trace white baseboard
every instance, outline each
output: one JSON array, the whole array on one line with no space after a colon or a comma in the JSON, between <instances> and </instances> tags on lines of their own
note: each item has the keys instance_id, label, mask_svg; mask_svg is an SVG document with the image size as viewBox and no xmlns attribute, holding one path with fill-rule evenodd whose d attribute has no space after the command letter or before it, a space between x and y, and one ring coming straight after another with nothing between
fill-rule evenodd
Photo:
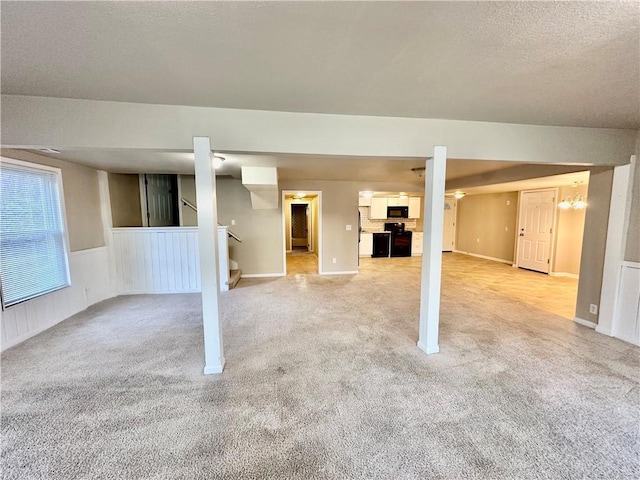
<instances>
[{"instance_id":1,"label":"white baseboard","mask_svg":"<svg viewBox=\"0 0 640 480\"><path fill-rule=\"evenodd\" d=\"M597 324L593 322L579 318L580 317L574 317L573 321L579 324L589 328L595 329L597 328Z\"/></svg>"},{"instance_id":2,"label":"white baseboard","mask_svg":"<svg viewBox=\"0 0 640 480\"><path fill-rule=\"evenodd\" d=\"M556 277L563 277L575 279L579 279L579 275L566 272L551 272L550 271L549 276Z\"/></svg>"},{"instance_id":3,"label":"white baseboard","mask_svg":"<svg viewBox=\"0 0 640 480\"><path fill-rule=\"evenodd\" d=\"M595 331L604 335L611 336L613 336L611 329L605 328L599 324L595 327Z\"/></svg>"},{"instance_id":4,"label":"white baseboard","mask_svg":"<svg viewBox=\"0 0 640 480\"><path fill-rule=\"evenodd\" d=\"M194 289L192 290L174 290L170 291L158 290L143 290L125 291L121 291L117 292L117 296L138 295L165 295L178 294L197 293L201 293L201 289ZM228 291L228 285L227 288Z\"/></svg>"},{"instance_id":5,"label":"white baseboard","mask_svg":"<svg viewBox=\"0 0 640 480\"><path fill-rule=\"evenodd\" d=\"M220 374L223 372L225 363L224 358L221 363L222 364L216 365L205 365L203 372L205 375L214 374Z\"/></svg>"},{"instance_id":6,"label":"white baseboard","mask_svg":"<svg viewBox=\"0 0 640 480\"><path fill-rule=\"evenodd\" d=\"M281 277L285 276L285 273L281 272L276 272L278 273L272 273L252 274L243 274L242 273L241 278L264 278Z\"/></svg>"},{"instance_id":7,"label":"white baseboard","mask_svg":"<svg viewBox=\"0 0 640 480\"><path fill-rule=\"evenodd\" d=\"M439 351L439 345L437 345L430 347L426 345L419 341L417 344L418 348L424 352L428 355L438 353Z\"/></svg>"},{"instance_id":8,"label":"white baseboard","mask_svg":"<svg viewBox=\"0 0 640 480\"><path fill-rule=\"evenodd\" d=\"M453 250L454 253L458 253L471 256L478 258L490 260L515 266L513 261L511 260L501 259L499 258L482 255L469 252L461 251L457 250Z\"/></svg>"},{"instance_id":9,"label":"white baseboard","mask_svg":"<svg viewBox=\"0 0 640 480\"><path fill-rule=\"evenodd\" d=\"M357 271L333 271L331 272L321 272L320 275L347 275L356 274L359 272Z\"/></svg>"}]
</instances>

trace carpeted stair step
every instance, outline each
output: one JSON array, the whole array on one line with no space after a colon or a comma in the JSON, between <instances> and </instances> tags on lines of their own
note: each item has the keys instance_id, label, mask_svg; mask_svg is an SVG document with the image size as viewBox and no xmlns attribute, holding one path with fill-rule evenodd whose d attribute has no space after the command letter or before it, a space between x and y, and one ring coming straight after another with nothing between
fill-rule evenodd
<instances>
[{"instance_id":1,"label":"carpeted stair step","mask_svg":"<svg viewBox=\"0 0 640 480\"><path fill-rule=\"evenodd\" d=\"M236 270L230 270L229 281L229 289L233 289L241 279L241 275L242 271L239 269L234 269Z\"/></svg>"}]
</instances>

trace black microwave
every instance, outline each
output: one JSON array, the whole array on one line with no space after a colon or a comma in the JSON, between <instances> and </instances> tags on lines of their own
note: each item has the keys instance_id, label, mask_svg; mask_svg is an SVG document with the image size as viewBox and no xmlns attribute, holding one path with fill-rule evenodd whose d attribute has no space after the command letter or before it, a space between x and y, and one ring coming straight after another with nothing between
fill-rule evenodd
<instances>
[{"instance_id":1,"label":"black microwave","mask_svg":"<svg viewBox=\"0 0 640 480\"><path fill-rule=\"evenodd\" d=\"M408 218L408 206L388 206L387 209L387 218Z\"/></svg>"}]
</instances>

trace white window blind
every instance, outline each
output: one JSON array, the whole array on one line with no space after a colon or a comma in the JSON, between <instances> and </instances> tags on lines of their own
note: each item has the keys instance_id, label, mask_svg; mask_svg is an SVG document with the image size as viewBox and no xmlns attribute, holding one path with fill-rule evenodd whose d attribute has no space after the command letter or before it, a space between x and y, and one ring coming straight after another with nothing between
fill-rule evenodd
<instances>
[{"instance_id":1,"label":"white window blind","mask_svg":"<svg viewBox=\"0 0 640 480\"><path fill-rule=\"evenodd\" d=\"M70 285L66 242L65 225L62 209L60 181L58 172L51 169L26 166L23 162L12 163L3 158L0 167L0 273L2 292L3 307L7 307L59 289Z\"/></svg>"}]
</instances>

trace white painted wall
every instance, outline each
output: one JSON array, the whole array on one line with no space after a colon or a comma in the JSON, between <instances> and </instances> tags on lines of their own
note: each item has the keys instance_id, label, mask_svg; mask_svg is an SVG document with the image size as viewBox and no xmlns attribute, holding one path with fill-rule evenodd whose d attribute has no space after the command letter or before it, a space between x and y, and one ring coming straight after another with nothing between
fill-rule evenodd
<instances>
[{"instance_id":1,"label":"white painted wall","mask_svg":"<svg viewBox=\"0 0 640 480\"><path fill-rule=\"evenodd\" d=\"M107 246L73 252L69 253L69 265L71 277L71 286L8 308L0 314L2 351L24 341L98 302L112 297L114 293L110 290L109 271L109 256Z\"/></svg>"},{"instance_id":2,"label":"white painted wall","mask_svg":"<svg viewBox=\"0 0 640 480\"><path fill-rule=\"evenodd\" d=\"M632 262L623 262L620 274L620 286L613 324L613 336L636 345L640 346L640 263Z\"/></svg>"},{"instance_id":3,"label":"white painted wall","mask_svg":"<svg viewBox=\"0 0 640 480\"><path fill-rule=\"evenodd\" d=\"M198 227L140 227L138 228L112 228L115 269L115 282L117 294L155 294L201 292L200 264ZM220 291L228 291L229 270L227 227L218 227L218 236L220 271Z\"/></svg>"},{"instance_id":4,"label":"white painted wall","mask_svg":"<svg viewBox=\"0 0 640 480\"><path fill-rule=\"evenodd\" d=\"M200 272L198 248L198 227L143 228L112 228L116 273L116 290L118 294L171 293L200 292Z\"/></svg>"}]
</instances>

